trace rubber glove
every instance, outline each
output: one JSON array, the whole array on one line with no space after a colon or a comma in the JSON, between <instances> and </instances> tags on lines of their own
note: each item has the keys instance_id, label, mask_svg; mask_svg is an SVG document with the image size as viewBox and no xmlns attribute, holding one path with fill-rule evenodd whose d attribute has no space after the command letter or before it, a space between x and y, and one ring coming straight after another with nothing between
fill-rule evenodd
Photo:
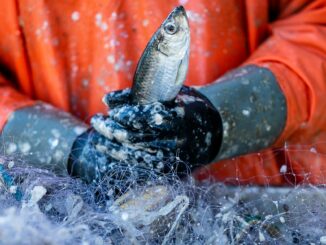
<instances>
[{"instance_id":1,"label":"rubber glove","mask_svg":"<svg viewBox=\"0 0 326 245\"><path fill-rule=\"evenodd\" d=\"M98 183L104 180L108 181L109 187L113 189L116 194L125 192L131 185L144 183L158 177L158 173L137 163L134 156L137 155L137 150L125 146L123 147L118 143L100 134L92 128L90 128L76 139L72 148L68 163L68 171L70 175L80 178L89 183ZM145 159L147 154L142 154Z\"/></svg>"},{"instance_id":2,"label":"rubber glove","mask_svg":"<svg viewBox=\"0 0 326 245\"><path fill-rule=\"evenodd\" d=\"M212 161L217 154L221 143L222 128L221 119L218 112L208 99L195 89L187 87L183 87L174 101L167 103L156 102L148 105L136 105L130 103L130 89L108 93L104 98L104 102L110 107L109 117L100 115L93 118L91 122L94 128L101 134L112 140L120 142L122 151L125 146L133 147L141 152L149 154L147 159L138 158L137 161L142 162L146 166L164 173L174 171L180 176L187 174L195 168L206 164ZM129 154L126 161L135 161L135 155Z\"/></svg>"},{"instance_id":3,"label":"rubber glove","mask_svg":"<svg viewBox=\"0 0 326 245\"><path fill-rule=\"evenodd\" d=\"M151 152L155 160L155 154L162 155L168 160L159 166L164 169L168 166L167 170L172 169L179 173L186 173L198 167L212 162L258 151L271 146L281 134L285 125L287 108L285 97L273 73L265 68L252 65L248 65L231 71L212 84L197 89L184 87L173 101L166 103L157 102L147 105L131 104L130 93L128 89L107 94L103 100L110 108L109 117L99 116L93 119L93 126L99 133L117 141L122 145L128 144L147 152Z\"/></svg>"}]
</instances>

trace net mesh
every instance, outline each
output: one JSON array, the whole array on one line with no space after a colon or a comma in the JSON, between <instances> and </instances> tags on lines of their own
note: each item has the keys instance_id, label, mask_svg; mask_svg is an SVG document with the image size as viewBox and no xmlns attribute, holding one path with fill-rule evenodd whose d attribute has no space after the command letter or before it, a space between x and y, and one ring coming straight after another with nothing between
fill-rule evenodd
<instances>
[{"instance_id":1,"label":"net mesh","mask_svg":"<svg viewBox=\"0 0 326 245\"><path fill-rule=\"evenodd\" d=\"M130 185L128 191L118 198L114 198L115 188L112 184L116 180L114 176L106 176L101 183L88 185L77 179L57 176L49 171L35 168L24 163L21 156L10 157L3 153L0 157L1 166L0 213L0 243L5 244L166 244L315 244L326 243L326 190L323 184L324 178L322 163L326 155L322 151L323 142L321 145L289 146L272 151L273 155L269 152L253 154L256 160L255 166L262 166L266 169L275 157L279 160L278 174L268 172L256 171L251 166L247 166L248 176L243 174L242 167L239 158L222 163L216 171L225 172L225 168L230 168L229 162L233 161L234 175L219 181L208 178L200 182L194 178L180 179L172 173L166 176L154 177L140 185L133 180L130 174ZM318 175L311 175L312 167L320 162ZM281 181L287 185L280 187L274 186ZM303 165L301 160L311 159Z\"/></svg>"}]
</instances>

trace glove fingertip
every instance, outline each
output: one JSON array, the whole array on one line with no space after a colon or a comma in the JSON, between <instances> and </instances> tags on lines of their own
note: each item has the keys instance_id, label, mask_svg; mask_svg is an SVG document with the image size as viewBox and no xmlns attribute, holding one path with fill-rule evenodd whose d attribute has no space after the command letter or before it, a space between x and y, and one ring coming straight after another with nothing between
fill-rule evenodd
<instances>
[{"instance_id":1,"label":"glove fingertip","mask_svg":"<svg viewBox=\"0 0 326 245\"><path fill-rule=\"evenodd\" d=\"M106 94L102 99L102 102L106 105L112 108L118 105L129 103L130 99L130 89L123 89L125 90L120 90L111 92Z\"/></svg>"},{"instance_id":2,"label":"glove fingertip","mask_svg":"<svg viewBox=\"0 0 326 245\"><path fill-rule=\"evenodd\" d=\"M105 119L103 116L94 116L91 120L91 124L94 129L100 134L109 139L113 139L112 129L109 127L107 127Z\"/></svg>"},{"instance_id":3,"label":"glove fingertip","mask_svg":"<svg viewBox=\"0 0 326 245\"><path fill-rule=\"evenodd\" d=\"M107 106L109 106L109 101L107 97L109 96L107 94L103 96L102 99L102 103Z\"/></svg>"},{"instance_id":4,"label":"glove fingertip","mask_svg":"<svg viewBox=\"0 0 326 245\"><path fill-rule=\"evenodd\" d=\"M90 124L93 125L95 123L99 121L101 121L105 120L105 116L101 113L96 113L98 114L93 115L90 121Z\"/></svg>"}]
</instances>

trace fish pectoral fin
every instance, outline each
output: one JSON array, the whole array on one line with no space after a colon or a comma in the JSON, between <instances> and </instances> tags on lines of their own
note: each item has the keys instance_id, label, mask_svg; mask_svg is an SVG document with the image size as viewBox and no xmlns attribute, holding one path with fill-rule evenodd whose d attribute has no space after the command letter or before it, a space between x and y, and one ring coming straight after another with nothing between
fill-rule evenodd
<instances>
[{"instance_id":1,"label":"fish pectoral fin","mask_svg":"<svg viewBox=\"0 0 326 245\"><path fill-rule=\"evenodd\" d=\"M180 61L176 77L175 84L177 85L182 85L186 77L188 68L189 61L188 56L189 58L189 52L187 52L181 61Z\"/></svg>"}]
</instances>

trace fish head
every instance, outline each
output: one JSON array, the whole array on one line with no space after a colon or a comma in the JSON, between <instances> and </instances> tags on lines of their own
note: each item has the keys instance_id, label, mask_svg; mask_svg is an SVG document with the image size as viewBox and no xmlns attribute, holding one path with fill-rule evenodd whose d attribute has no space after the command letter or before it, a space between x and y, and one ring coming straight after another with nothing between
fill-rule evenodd
<instances>
[{"instance_id":1,"label":"fish head","mask_svg":"<svg viewBox=\"0 0 326 245\"><path fill-rule=\"evenodd\" d=\"M189 52L190 38L190 31L188 19L184 7L180 6L173 10L162 24L157 32L157 47L158 51L167 56L174 56L181 59Z\"/></svg>"}]
</instances>

